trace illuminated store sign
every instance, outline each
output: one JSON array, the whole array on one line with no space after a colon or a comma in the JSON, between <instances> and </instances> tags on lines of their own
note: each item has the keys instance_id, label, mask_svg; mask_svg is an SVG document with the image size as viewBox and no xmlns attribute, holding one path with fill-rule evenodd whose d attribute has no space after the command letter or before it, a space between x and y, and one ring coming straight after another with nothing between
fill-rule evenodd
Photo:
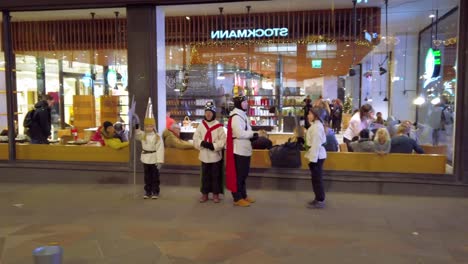
<instances>
[{"instance_id":1,"label":"illuminated store sign","mask_svg":"<svg viewBox=\"0 0 468 264\"><path fill-rule=\"evenodd\" d=\"M317 69L322 68L322 60L312 60L312 68L316 68Z\"/></svg>"},{"instance_id":2,"label":"illuminated store sign","mask_svg":"<svg viewBox=\"0 0 468 264\"><path fill-rule=\"evenodd\" d=\"M435 78L439 76L440 72L441 64L441 51L439 50L434 50L430 48L427 53L425 62L426 70L427 75L431 78Z\"/></svg>"},{"instance_id":3,"label":"illuminated store sign","mask_svg":"<svg viewBox=\"0 0 468 264\"><path fill-rule=\"evenodd\" d=\"M431 48L427 52L425 60L425 72L424 76L425 82L423 87L426 88L429 84L430 83L436 79L439 78L441 69L441 51L437 49L435 50Z\"/></svg>"},{"instance_id":4,"label":"illuminated store sign","mask_svg":"<svg viewBox=\"0 0 468 264\"><path fill-rule=\"evenodd\" d=\"M270 28L266 29L249 29L229 30L225 30L211 31L211 39L234 39L251 38L274 37L287 37L289 33L288 28Z\"/></svg>"}]
</instances>

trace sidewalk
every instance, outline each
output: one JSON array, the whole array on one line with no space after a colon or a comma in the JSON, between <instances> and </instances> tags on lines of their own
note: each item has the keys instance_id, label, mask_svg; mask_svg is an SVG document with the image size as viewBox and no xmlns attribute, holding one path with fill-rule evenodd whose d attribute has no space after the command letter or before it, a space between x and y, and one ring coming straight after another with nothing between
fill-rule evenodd
<instances>
[{"instance_id":1,"label":"sidewalk","mask_svg":"<svg viewBox=\"0 0 468 264\"><path fill-rule=\"evenodd\" d=\"M468 263L468 199L365 195L356 194L328 193L328 208L324 210L312 210L304 208L306 201L312 198L311 193L254 190L251 194L259 201L250 208L234 208L229 196L220 204L199 204L197 188L162 186L162 198L156 201L140 199L141 191L139 187L138 199L133 199L133 186L119 185L90 185L86 184L64 185L46 184L42 185L4 184L0 188L0 264L23 264L32 263L32 251L35 247L51 243L58 243L64 247L64 264L177 263L241 263L245 264L274 263L431 263Z\"/></svg>"}]
</instances>

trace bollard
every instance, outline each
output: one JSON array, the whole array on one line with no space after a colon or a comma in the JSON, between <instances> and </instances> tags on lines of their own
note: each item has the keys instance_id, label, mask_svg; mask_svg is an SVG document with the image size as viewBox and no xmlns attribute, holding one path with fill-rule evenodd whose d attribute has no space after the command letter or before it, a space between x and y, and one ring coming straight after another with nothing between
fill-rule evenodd
<instances>
[{"instance_id":1,"label":"bollard","mask_svg":"<svg viewBox=\"0 0 468 264\"><path fill-rule=\"evenodd\" d=\"M60 246L42 246L44 247L39 247L34 250L33 251L34 264L62 264L62 260L63 250Z\"/></svg>"}]
</instances>

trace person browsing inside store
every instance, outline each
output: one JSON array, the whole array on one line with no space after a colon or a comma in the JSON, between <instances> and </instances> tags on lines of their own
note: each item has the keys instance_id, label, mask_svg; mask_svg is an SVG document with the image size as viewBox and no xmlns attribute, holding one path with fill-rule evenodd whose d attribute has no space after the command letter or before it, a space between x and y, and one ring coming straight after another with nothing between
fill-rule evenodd
<instances>
[{"instance_id":1,"label":"person browsing inside store","mask_svg":"<svg viewBox=\"0 0 468 264\"><path fill-rule=\"evenodd\" d=\"M199 201L203 203L207 202L209 198L209 192L213 194L213 203L219 203L220 199L219 195L223 193L224 186L222 177L223 163L223 151L226 141L226 134L222 125L216 119L216 108L213 102L210 101L205 104L205 112L204 119L200 125L197 128L194 134L193 141L195 148L199 150L199 159L201 162L201 188L200 188L202 195Z\"/></svg>"},{"instance_id":2,"label":"person browsing inside store","mask_svg":"<svg viewBox=\"0 0 468 264\"><path fill-rule=\"evenodd\" d=\"M368 129L370 124L373 119L373 107L369 104L365 104L360 107L359 111L354 114L351 119L348 127L345 131L343 137L344 135L344 142L348 145L348 149L351 153L353 151L350 142L359 140L359 133L364 129Z\"/></svg>"},{"instance_id":3,"label":"person browsing inside store","mask_svg":"<svg viewBox=\"0 0 468 264\"><path fill-rule=\"evenodd\" d=\"M55 102L54 98L50 95L46 95L44 99L36 103L34 107L34 112L32 112L31 123L29 128L28 133L31 138L31 144L49 144L48 140L51 136L51 109Z\"/></svg>"}]
</instances>

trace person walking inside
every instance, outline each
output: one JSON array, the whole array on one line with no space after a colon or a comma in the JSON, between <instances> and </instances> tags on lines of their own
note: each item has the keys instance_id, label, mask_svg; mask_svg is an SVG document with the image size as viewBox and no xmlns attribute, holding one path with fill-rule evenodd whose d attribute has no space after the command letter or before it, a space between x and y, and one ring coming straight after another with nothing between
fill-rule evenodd
<instances>
[{"instance_id":1,"label":"person walking inside","mask_svg":"<svg viewBox=\"0 0 468 264\"><path fill-rule=\"evenodd\" d=\"M205 115L201 125L198 126L193 137L193 144L196 149L200 150L199 157L201 164L202 173L201 188L202 197L198 200L202 203L208 202L209 196L209 192L213 194L213 203L219 203L220 199L219 195L223 192L223 181L222 177L223 161L223 150L226 140L226 134L222 125L216 119L216 108L213 102L210 101L205 104Z\"/></svg>"},{"instance_id":2,"label":"person walking inside","mask_svg":"<svg viewBox=\"0 0 468 264\"><path fill-rule=\"evenodd\" d=\"M313 208L320 209L325 207L325 193L323 179L323 167L327 154L324 145L326 142L326 136L322 119L321 118L321 111L317 108L313 108L309 110L307 117L311 126L307 129L306 138L306 142L310 147L305 156L309 161L309 168L311 173L312 185L315 196L314 200L308 203L308 208Z\"/></svg>"},{"instance_id":3,"label":"person walking inside","mask_svg":"<svg viewBox=\"0 0 468 264\"><path fill-rule=\"evenodd\" d=\"M370 124L373 119L373 107L369 104L365 104L360 107L359 111L354 114L351 119L348 127L345 131L343 137L344 143L346 143L350 152L354 151L350 143L359 139L359 135L362 129L369 129Z\"/></svg>"},{"instance_id":4,"label":"person walking inside","mask_svg":"<svg viewBox=\"0 0 468 264\"><path fill-rule=\"evenodd\" d=\"M332 112L332 128L336 134L339 134L341 130L342 117L343 111L343 106L340 99L335 99L334 106Z\"/></svg>"}]
</instances>

